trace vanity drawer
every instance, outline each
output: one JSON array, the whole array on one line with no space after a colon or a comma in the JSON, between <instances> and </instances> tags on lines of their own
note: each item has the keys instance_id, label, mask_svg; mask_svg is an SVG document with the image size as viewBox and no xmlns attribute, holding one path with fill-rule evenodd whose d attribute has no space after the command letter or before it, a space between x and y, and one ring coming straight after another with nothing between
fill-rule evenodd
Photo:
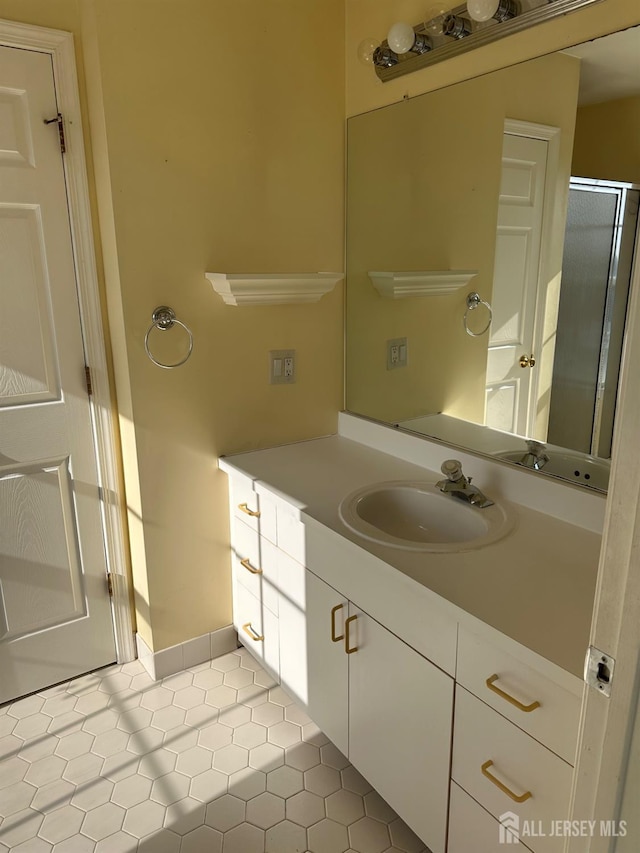
<instances>
[{"instance_id":1,"label":"vanity drawer","mask_svg":"<svg viewBox=\"0 0 640 853\"><path fill-rule=\"evenodd\" d=\"M506 830L499 822L453 781L451 784L448 841L448 853L504 853L506 843L513 853L528 853L528 848L521 842L506 841ZM502 830L504 840L500 842Z\"/></svg>"},{"instance_id":2,"label":"vanity drawer","mask_svg":"<svg viewBox=\"0 0 640 853\"><path fill-rule=\"evenodd\" d=\"M279 680L279 631L278 618L241 584L234 580L233 587L233 621L238 634L238 639L248 650L255 657Z\"/></svg>"},{"instance_id":3,"label":"vanity drawer","mask_svg":"<svg viewBox=\"0 0 640 853\"><path fill-rule=\"evenodd\" d=\"M509 653L518 650L516 644L509 644L509 652L466 630L461 628L459 632L456 680L483 701L573 765L575 761L581 703L582 685L577 678L567 673L557 673L557 681L553 678L555 666L545 661L540 661L540 668L536 668L533 653L528 654L526 661ZM566 682L564 686L559 683L560 678ZM575 683L574 691L567 689Z\"/></svg>"},{"instance_id":4,"label":"vanity drawer","mask_svg":"<svg viewBox=\"0 0 640 853\"><path fill-rule=\"evenodd\" d=\"M561 759L463 688L458 685L456 691L452 770L452 778L479 803L498 819L507 812L513 813L521 820L531 821L533 826L542 828L543 832L529 839L527 843L535 853L562 853L564 838L552 836L551 822L568 819L573 768ZM523 801L519 802L512 797L517 797Z\"/></svg>"},{"instance_id":5,"label":"vanity drawer","mask_svg":"<svg viewBox=\"0 0 640 853\"><path fill-rule=\"evenodd\" d=\"M231 514L276 545L277 537L276 503L263 493L258 495L254 488L254 481L249 478L234 474L229 479Z\"/></svg>"},{"instance_id":6,"label":"vanity drawer","mask_svg":"<svg viewBox=\"0 0 640 853\"><path fill-rule=\"evenodd\" d=\"M278 551L277 547L243 522L234 518L232 522L231 546L232 550L232 569L235 579L248 590L276 615L278 614Z\"/></svg>"}]
</instances>

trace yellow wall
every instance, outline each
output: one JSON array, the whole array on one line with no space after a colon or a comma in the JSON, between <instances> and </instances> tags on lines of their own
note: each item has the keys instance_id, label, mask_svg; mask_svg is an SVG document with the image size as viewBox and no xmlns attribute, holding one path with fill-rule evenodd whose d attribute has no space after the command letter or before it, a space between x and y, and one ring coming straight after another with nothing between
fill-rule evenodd
<instances>
[{"instance_id":1,"label":"yellow wall","mask_svg":"<svg viewBox=\"0 0 640 853\"><path fill-rule=\"evenodd\" d=\"M424 19L427 9L434 4L427 0L345 0L347 13L346 24L346 53L347 115L353 115L401 100L405 96L413 96L551 52L586 41L592 38L640 23L640 10L637 0L607 0L486 46L384 84L379 81L371 66L362 65L357 57L358 44L369 37L382 42L392 23L400 20L415 24ZM454 0L443 0L442 6L451 8L459 4Z\"/></svg>"},{"instance_id":2,"label":"yellow wall","mask_svg":"<svg viewBox=\"0 0 640 853\"><path fill-rule=\"evenodd\" d=\"M139 632L155 651L231 623L226 477L215 469L218 454L297 440L333 432L342 402L342 286L312 306L226 307L203 276L205 271L270 273L343 269L344 6L342 0L248 0L211 3L205 0L0 0L1 17L74 31L77 38L82 87L87 89L103 247L130 520ZM170 305L195 334L194 355L181 370L167 371L154 367L144 353L143 340L153 308L162 303ZM297 383L292 386L268 386L268 350L283 348L297 350ZM180 351L179 330L154 343L168 358ZM270 60L283 44L288 61Z\"/></svg>"},{"instance_id":3,"label":"yellow wall","mask_svg":"<svg viewBox=\"0 0 640 853\"><path fill-rule=\"evenodd\" d=\"M541 58L350 119L348 124L347 383L347 409L382 420L397 421L442 411L453 416L483 422L487 347L487 336L472 338L465 333L462 323L467 292L477 290L484 299L491 300L504 122L507 117L560 128L558 222L564 222L579 78L579 61L562 54ZM478 270L470 285L450 295L393 300L379 296L368 277L368 270L449 270ZM407 336L409 351L408 367L390 370L386 367L386 340ZM550 251L556 262L552 277L560 271L562 243Z\"/></svg>"},{"instance_id":4,"label":"yellow wall","mask_svg":"<svg viewBox=\"0 0 640 853\"><path fill-rule=\"evenodd\" d=\"M572 174L576 176L640 183L640 97L636 96L582 107L578 109L572 168Z\"/></svg>"}]
</instances>

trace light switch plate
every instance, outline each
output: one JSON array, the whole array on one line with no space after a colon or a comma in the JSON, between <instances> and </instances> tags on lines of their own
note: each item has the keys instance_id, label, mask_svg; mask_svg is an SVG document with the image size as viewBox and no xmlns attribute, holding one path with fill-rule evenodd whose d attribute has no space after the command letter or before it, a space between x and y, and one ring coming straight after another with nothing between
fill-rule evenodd
<instances>
[{"instance_id":1,"label":"light switch plate","mask_svg":"<svg viewBox=\"0 0 640 853\"><path fill-rule=\"evenodd\" d=\"M408 350L407 337L392 339L386 341L387 363L387 370L389 370L407 366L408 356Z\"/></svg>"},{"instance_id":2,"label":"light switch plate","mask_svg":"<svg viewBox=\"0 0 640 853\"><path fill-rule=\"evenodd\" d=\"M296 350L275 350L269 352L269 384L291 384L295 382L296 376Z\"/></svg>"}]
</instances>

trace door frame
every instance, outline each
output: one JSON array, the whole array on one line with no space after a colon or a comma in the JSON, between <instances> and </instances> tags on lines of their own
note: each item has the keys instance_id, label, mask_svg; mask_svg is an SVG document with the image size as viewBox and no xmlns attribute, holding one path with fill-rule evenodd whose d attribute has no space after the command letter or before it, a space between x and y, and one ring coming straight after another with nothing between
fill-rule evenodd
<instances>
[{"instance_id":1,"label":"door frame","mask_svg":"<svg viewBox=\"0 0 640 853\"><path fill-rule=\"evenodd\" d=\"M585 684L581 713L577 758L574 776L570 817L575 820L594 818L618 819L624 791L629 749L639 698L640 626L640 455L637 451L637 439L640 432L640 396L634 369L640 359L640 240L636 240L616 410L611 470L589 644L612 656L615 662L610 699ZM615 848L615 839L596 836L592 838L569 838L565 846L566 853L611 853Z\"/></svg>"},{"instance_id":2,"label":"door frame","mask_svg":"<svg viewBox=\"0 0 640 853\"><path fill-rule=\"evenodd\" d=\"M117 657L119 663L131 661L136 657L131 601L131 585L127 568L127 540L121 508L124 504L119 474L120 451L116 428L108 370L93 233L89 191L78 87L73 35L68 32L8 21L0 19L0 46L31 50L51 55L58 108L63 117L66 149L63 161L80 316L85 362L91 369L92 393L90 399L94 450L96 457L101 498L102 531L108 569L113 592L111 602Z\"/></svg>"}]
</instances>

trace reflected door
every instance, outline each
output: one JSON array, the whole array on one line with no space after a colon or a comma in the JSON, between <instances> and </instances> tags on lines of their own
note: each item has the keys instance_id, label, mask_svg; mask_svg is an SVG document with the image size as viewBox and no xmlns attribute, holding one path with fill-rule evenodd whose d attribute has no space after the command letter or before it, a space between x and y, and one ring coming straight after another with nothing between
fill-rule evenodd
<instances>
[{"instance_id":1,"label":"reflected door","mask_svg":"<svg viewBox=\"0 0 640 853\"><path fill-rule=\"evenodd\" d=\"M58 113L51 60L47 54L4 47L0 49L0 639L0 703L115 661L116 656L104 551L90 408L85 380L83 348L61 151L56 123L44 124Z\"/></svg>"},{"instance_id":2,"label":"reflected door","mask_svg":"<svg viewBox=\"0 0 640 853\"><path fill-rule=\"evenodd\" d=\"M539 268L548 142L544 140L504 134L501 179L492 299L493 317L490 335L487 364L485 424L493 428L520 434L533 434L536 357L533 347Z\"/></svg>"}]
</instances>

